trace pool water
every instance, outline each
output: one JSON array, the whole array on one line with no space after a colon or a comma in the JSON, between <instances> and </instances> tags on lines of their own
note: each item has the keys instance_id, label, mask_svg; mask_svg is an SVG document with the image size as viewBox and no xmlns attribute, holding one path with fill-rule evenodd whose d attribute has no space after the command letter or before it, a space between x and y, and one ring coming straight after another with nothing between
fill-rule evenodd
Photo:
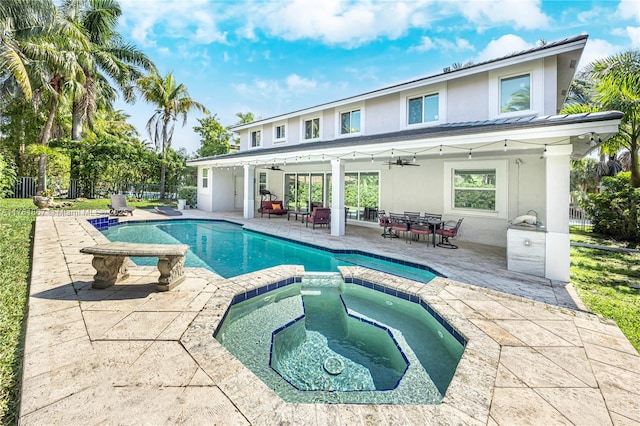
<instances>
[{"instance_id":1,"label":"pool water","mask_svg":"<svg viewBox=\"0 0 640 426\"><path fill-rule=\"evenodd\" d=\"M432 271L362 254L352 253L336 253L242 229L241 225L222 221L200 220L175 220L151 222L129 222L110 227L102 232L111 241L150 243L175 243L188 244L191 249L186 255L185 267L205 267L226 278L285 264L304 265L305 271L322 272L338 272L337 267L359 265L426 283L436 276ZM131 258L137 265L155 265L155 258Z\"/></svg>"},{"instance_id":2,"label":"pool water","mask_svg":"<svg viewBox=\"0 0 640 426\"><path fill-rule=\"evenodd\" d=\"M419 304L355 284L345 284L339 274L306 275L301 283L293 284L235 304L228 310L214 337L245 365L287 402L393 404L437 404L441 402L465 347Z\"/></svg>"}]
</instances>

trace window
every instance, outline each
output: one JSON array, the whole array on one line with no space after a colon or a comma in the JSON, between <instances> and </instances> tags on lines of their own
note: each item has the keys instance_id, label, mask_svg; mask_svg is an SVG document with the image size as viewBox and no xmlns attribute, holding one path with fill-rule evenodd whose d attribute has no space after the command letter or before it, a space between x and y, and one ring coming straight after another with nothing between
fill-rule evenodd
<instances>
[{"instance_id":1,"label":"window","mask_svg":"<svg viewBox=\"0 0 640 426\"><path fill-rule=\"evenodd\" d=\"M204 168L202 171L202 188L207 188L208 186L208 169Z\"/></svg>"},{"instance_id":2,"label":"window","mask_svg":"<svg viewBox=\"0 0 640 426\"><path fill-rule=\"evenodd\" d=\"M265 172L259 172L259 180L258 178L259 190L258 192L261 196L263 192L267 190L267 173Z\"/></svg>"},{"instance_id":3,"label":"window","mask_svg":"<svg viewBox=\"0 0 640 426\"><path fill-rule=\"evenodd\" d=\"M508 160L463 160L465 161L444 162L443 214L506 219L508 214Z\"/></svg>"},{"instance_id":4,"label":"window","mask_svg":"<svg viewBox=\"0 0 640 426\"><path fill-rule=\"evenodd\" d=\"M260 147L261 145L261 130L259 130L251 132L251 147Z\"/></svg>"},{"instance_id":5,"label":"window","mask_svg":"<svg viewBox=\"0 0 640 426\"><path fill-rule=\"evenodd\" d=\"M459 208L495 211L496 207L496 169L478 170L453 170L453 208Z\"/></svg>"},{"instance_id":6,"label":"window","mask_svg":"<svg viewBox=\"0 0 640 426\"><path fill-rule=\"evenodd\" d=\"M316 139L320 137L320 118L312 118L314 119L305 120L303 128L304 130L304 140Z\"/></svg>"},{"instance_id":7,"label":"window","mask_svg":"<svg viewBox=\"0 0 640 426\"><path fill-rule=\"evenodd\" d=\"M341 127L340 134L361 133L361 128L360 121L361 113L359 109L353 111L341 113L340 118L340 123Z\"/></svg>"},{"instance_id":8,"label":"window","mask_svg":"<svg viewBox=\"0 0 640 426\"><path fill-rule=\"evenodd\" d=\"M408 124L413 124L437 122L439 119L439 94L434 94L410 98L408 101Z\"/></svg>"},{"instance_id":9,"label":"window","mask_svg":"<svg viewBox=\"0 0 640 426\"><path fill-rule=\"evenodd\" d=\"M286 137L286 128L285 124L281 124L283 125L279 125L275 126L274 131L274 140L284 140Z\"/></svg>"},{"instance_id":10,"label":"window","mask_svg":"<svg viewBox=\"0 0 640 426\"><path fill-rule=\"evenodd\" d=\"M528 74L512 77L500 79L500 112L504 113L531 110L531 76Z\"/></svg>"}]
</instances>

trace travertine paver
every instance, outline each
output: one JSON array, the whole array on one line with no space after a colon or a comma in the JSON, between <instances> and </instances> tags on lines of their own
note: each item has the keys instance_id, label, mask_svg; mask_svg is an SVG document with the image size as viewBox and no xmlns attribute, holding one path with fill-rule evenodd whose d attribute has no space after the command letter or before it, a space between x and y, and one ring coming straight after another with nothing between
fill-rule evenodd
<instances>
[{"instance_id":1,"label":"travertine paver","mask_svg":"<svg viewBox=\"0 0 640 426\"><path fill-rule=\"evenodd\" d=\"M104 237L81 217L40 217L37 221L21 403L21 424L277 424L403 424L429 425L452 424L505 425L522 424L619 425L640 423L640 357L614 323L580 311L544 304L581 307L568 286L504 271L504 252L461 244L461 249L454 252L379 238L379 230L348 226L348 238L331 237L326 230L311 231L297 223L275 218L247 220L247 224L255 229L338 248L356 248L428 263L450 277L437 279L426 285L358 267L341 268L343 275L368 280L420 296L468 338L468 345L442 404L430 406L286 404L211 337L235 294L303 273L301 267L283 266L226 280L206 270L187 268L187 280L171 292L156 292L157 271L152 267L132 267L130 280L106 290L91 289L91 256L80 256L79 248L104 241ZM535 299L529 300L492 290L501 290ZM460 278L491 289L461 284ZM134 219L155 215L138 210Z\"/></svg>"}]
</instances>

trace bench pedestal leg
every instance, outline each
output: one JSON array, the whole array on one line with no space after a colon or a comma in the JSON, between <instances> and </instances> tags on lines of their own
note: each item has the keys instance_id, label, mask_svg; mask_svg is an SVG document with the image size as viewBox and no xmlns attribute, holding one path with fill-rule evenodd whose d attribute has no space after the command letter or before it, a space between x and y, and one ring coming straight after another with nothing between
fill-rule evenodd
<instances>
[{"instance_id":1,"label":"bench pedestal leg","mask_svg":"<svg viewBox=\"0 0 640 426\"><path fill-rule=\"evenodd\" d=\"M125 256L106 256L94 255L92 262L92 266L96 269L97 272L94 276L94 281L91 287L98 289L103 289L113 285L125 279L129 276L127 268L128 258Z\"/></svg>"},{"instance_id":2,"label":"bench pedestal leg","mask_svg":"<svg viewBox=\"0 0 640 426\"><path fill-rule=\"evenodd\" d=\"M169 291L179 284L185 279L184 270L184 266L185 256L162 256L164 257L159 257L157 266L160 273L159 283L157 287L158 291Z\"/></svg>"}]
</instances>

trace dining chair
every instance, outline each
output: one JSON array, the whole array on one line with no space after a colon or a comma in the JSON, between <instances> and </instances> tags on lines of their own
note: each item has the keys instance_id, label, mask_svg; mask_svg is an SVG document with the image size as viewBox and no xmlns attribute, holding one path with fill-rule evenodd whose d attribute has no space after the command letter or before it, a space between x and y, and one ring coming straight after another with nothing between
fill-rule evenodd
<instances>
[{"instance_id":1,"label":"dining chair","mask_svg":"<svg viewBox=\"0 0 640 426\"><path fill-rule=\"evenodd\" d=\"M402 232L405 236L409 229L409 223L407 220L407 216L403 214L391 213L390 212L389 219L390 217L391 232L395 234L396 237L399 237L399 233Z\"/></svg>"},{"instance_id":2,"label":"dining chair","mask_svg":"<svg viewBox=\"0 0 640 426\"><path fill-rule=\"evenodd\" d=\"M453 221L449 221L444 223L444 224L440 229L436 229L435 233L441 236L441 241L436 245L439 247L451 249L456 249L459 247L451 243L449 239L454 238L458 235L461 224L464 218L460 218L457 222Z\"/></svg>"}]
</instances>

